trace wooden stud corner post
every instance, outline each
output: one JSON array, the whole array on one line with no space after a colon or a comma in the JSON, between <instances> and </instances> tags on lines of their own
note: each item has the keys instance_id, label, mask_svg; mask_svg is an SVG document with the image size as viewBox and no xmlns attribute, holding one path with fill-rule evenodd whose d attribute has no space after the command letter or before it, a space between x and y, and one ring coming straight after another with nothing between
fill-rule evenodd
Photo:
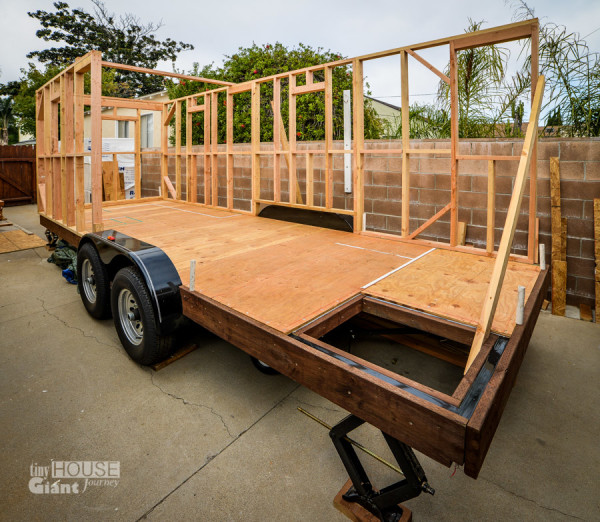
<instances>
[{"instance_id":1,"label":"wooden stud corner post","mask_svg":"<svg viewBox=\"0 0 600 522\"><path fill-rule=\"evenodd\" d=\"M253 82L251 90L251 146L252 168L252 211L257 216L260 206L258 202L260 198L260 182L261 178L260 169L260 84Z\"/></svg>"},{"instance_id":2,"label":"wooden stud corner post","mask_svg":"<svg viewBox=\"0 0 600 522\"><path fill-rule=\"evenodd\" d=\"M402 51L400 56L401 66L401 118L402 140L402 184L401 229L402 237L408 237L410 230L409 226L410 198L410 173L409 156L408 152L410 147L409 91L408 74L408 56L406 51Z\"/></svg>"},{"instance_id":3,"label":"wooden stud corner post","mask_svg":"<svg viewBox=\"0 0 600 522\"><path fill-rule=\"evenodd\" d=\"M457 158L459 150L459 120L458 80L457 61L457 53L454 41L450 41L450 86L451 108L451 207L450 230L450 246L457 246L458 232L458 162Z\"/></svg>"},{"instance_id":4,"label":"wooden stud corner post","mask_svg":"<svg viewBox=\"0 0 600 522\"><path fill-rule=\"evenodd\" d=\"M92 212L92 232L100 232L103 230L102 214L102 122L101 118L102 92L102 53L99 51L91 51L91 164Z\"/></svg>"},{"instance_id":5,"label":"wooden stud corner post","mask_svg":"<svg viewBox=\"0 0 600 522\"><path fill-rule=\"evenodd\" d=\"M476 357L489 334L501 291L520 210L527 174L529 170L533 148L537 138L537 129L544 87L544 77L540 75L536 90L530 118L530 123L527 129L517 173L515 179L513 192L509 206L503 232L494 265L490 281L483 304L481 313L465 370L465 374Z\"/></svg>"},{"instance_id":6,"label":"wooden stud corner post","mask_svg":"<svg viewBox=\"0 0 600 522\"><path fill-rule=\"evenodd\" d=\"M363 159L364 139L364 98L363 75L363 62L359 59L354 59L352 67L353 77L353 91L352 95L353 103L353 133L354 137L353 160L354 167L353 186L354 218L354 232L358 233L363 231L364 199L364 180Z\"/></svg>"}]
</instances>

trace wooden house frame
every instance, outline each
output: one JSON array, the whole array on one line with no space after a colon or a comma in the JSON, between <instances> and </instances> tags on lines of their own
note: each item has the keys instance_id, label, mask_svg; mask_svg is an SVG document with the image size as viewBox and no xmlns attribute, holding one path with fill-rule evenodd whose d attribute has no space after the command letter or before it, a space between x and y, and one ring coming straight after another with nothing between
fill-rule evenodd
<instances>
[{"instance_id":1,"label":"wooden house frame","mask_svg":"<svg viewBox=\"0 0 600 522\"><path fill-rule=\"evenodd\" d=\"M265 206L282 206L352 216L354 235L479 256L492 260L493 269L475 328L384 302L373 296L356 296L315 317L290 334L248 318L245 314L194 290L194 272L181 287L184 314L273 367L447 466L454 462L465 465L466 474L477 477L514 381L532 332L548 281L547 270L537 270L525 309L525 320L505 338L490 332L509 261L525 267L537 264L536 151L537 131L544 81L538 74L538 20L531 20L327 63L236 84L106 62L97 50L84 55L37 91L37 156L40 220L44 226L76 245L85 234L105 232L104 213L112 206L133 208L141 202L169 201L214 210L257 216ZM449 203L416 230L410 230L409 190L403 190L401 203L402 233L398 236L364 230L364 157L375 152L364 140L363 63L391 56L401 57L402 149L377 149L377 153L402 157L402 187L410 187L410 157L420 155L445 154L451 164L451 189ZM530 122L520 156L463 155L459 152L457 54L464 49L530 38L532 101ZM449 396L356 358L318 340L322 335L361 311L453 339L471 346L464 377L453 396ZM451 136L449 149L413 149L409 137L409 56L450 85ZM102 202L102 119L134 121L135 130L135 168L135 200ZM102 68L111 68L214 84L214 89L163 103L102 96ZM488 163L487 248L479 249L459 244L459 161L484 160ZM158 154L140 150L140 109L161 112L161 197L142 198L142 154ZM332 70L344 66L352 66L353 140L350 152L333 147ZM296 138L296 96L323 91L325 103L324 149L299 149ZM494 250L494 227L495 165L502 160L517 163L514 189L499 247ZM274 132L273 144L260 143L260 85L272 84L273 94L274 129L283 126L280 120L282 80L289 85L289 142L283 133ZM333 206L333 154L352 154L353 209L340 209ZM248 91L251 96L251 150L244 151L233 148L233 117L234 95ZM233 208L234 162L236 155L250 155L252 172L252 196L250 213ZM528 175L529 179L528 255L511 255L510 251ZM450 242L440 243L418 239L419 234L445 214L450 213ZM419 51L439 46L449 47L450 73L448 77L419 55ZM273 199L260 198L261 156L274 156ZM313 162L315 155L325 155L324 205L315 205L313 190ZM226 97L226 150L218 150L217 102L219 95ZM192 114L204 112L204 147L200 152L192 150ZM297 197L296 158L306 157L306 200ZM91 156L91 204L84 203L84 157ZM86 105L91 113L91 151L83 151L83 118ZM225 156L226 204L220 204L218 194L219 157ZM284 157L289 168L289 198L282 198L280 159ZM196 191L198 163L204 166L204 199L199 202ZM175 151L169 151L169 124L175 120ZM137 116L119 116L118 107L137 109ZM90 95L84 92L84 73L91 73ZM186 199L182 199L182 165L185 165ZM169 157L176 159L174 173L169 172ZM113 114L103 114L102 107L114 107ZM187 146L182 146L182 126L185 130ZM325 384L324 373L335 386ZM324 81L314 81L316 72Z\"/></svg>"}]
</instances>

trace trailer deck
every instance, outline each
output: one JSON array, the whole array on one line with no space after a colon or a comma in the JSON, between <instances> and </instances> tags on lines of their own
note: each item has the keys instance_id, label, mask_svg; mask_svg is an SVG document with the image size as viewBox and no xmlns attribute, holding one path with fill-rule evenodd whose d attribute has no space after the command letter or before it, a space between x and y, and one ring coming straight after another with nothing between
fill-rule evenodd
<instances>
[{"instance_id":1,"label":"trailer deck","mask_svg":"<svg viewBox=\"0 0 600 522\"><path fill-rule=\"evenodd\" d=\"M103 210L103 230L113 230L156 246L165 252L174 264L184 285L189 286L190 260L196 260L196 291L201 294L285 334L289 334L350 299L360 295L373 297L471 327L477 326L482 301L490 281L494 258L400 242L209 208L184 202L143 201L107 206ZM540 267L510 261L491 331L510 337L515 325L518 285L525 286L527 301L540 272ZM91 209L87 209L86 216L91 226Z\"/></svg>"}]
</instances>

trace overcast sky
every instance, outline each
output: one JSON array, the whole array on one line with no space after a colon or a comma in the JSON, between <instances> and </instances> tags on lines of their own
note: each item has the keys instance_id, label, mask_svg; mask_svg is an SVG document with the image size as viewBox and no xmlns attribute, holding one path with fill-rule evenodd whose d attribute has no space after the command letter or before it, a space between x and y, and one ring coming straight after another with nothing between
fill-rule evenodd
<instances>
[{"instance_id":1,"label":"overcast sky","mask_svg":"<svg viewBox=\"0 0 600 522\"><path fill-rule=\"evenodd\" d=\"M238 47L279 41L290 47L300 42L338 52L349 57L425 41L464 32L470 18L476 21L486 20L485 28L513 22L513 4L504 0L434 0L415 2L396 0L341 1L307 0L293 2L266 0L192 2L180 0L106 0L107 9L116 13L132 12L146 22L162 20L163 26L157 33L158 39L171 38L193 44L196 49L181 53L176 65L180 69L189 70L193 62L221 64L224 55L233 54ZM47 0L0 0L1 11L0 26L0 83L19 79L19 70L27 64L26 53L49 46L34 35L40 24L26 13L39 9L53 11L52 2ZM600 0L528 0L540 19L565 25L568 30L586 36L592 50L600 51ZM399 59L393 58L368 63L365 68L373 96L394 104L399 104ZM411 70L411 100L428 101L436 88L437 78L423 67L412 65ZM423 55L442 70L448 59L445 47L443 51L423 51ZM79 7L91 12L94 7L89 0L66 1L72 7ZM171 63L161 63L158 68L171 70ZM513 43L510 47L514 57L519 51Z\"/></svg>"}]
</instances>

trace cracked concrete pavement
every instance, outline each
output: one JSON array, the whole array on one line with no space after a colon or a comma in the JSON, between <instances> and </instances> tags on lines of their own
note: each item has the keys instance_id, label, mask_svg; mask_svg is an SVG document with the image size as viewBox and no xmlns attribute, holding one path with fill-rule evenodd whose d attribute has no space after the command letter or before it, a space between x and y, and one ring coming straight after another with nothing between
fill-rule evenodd
<instances>
[{"instance_id":1,"label":"cracked concrete pavement","mask_svg":"<svg viewBox=\"0 0 600 522\"><path fill-rule=\"evenodd\" d=\"M0 443L3 450L0 477L0 520L143 520L347 520L332 507L332 499L347 478L325 430L296 411L300 405L332 425L346 413L335 405L282 376L268 377L256 371L244 353L198 327L187 334L200 348L159 372L133 364L121 347L111 320L97 322L87 315L74 286L67 284L42 248L0 255ZM542 314L516 384L478 481L419 456L436 496L423 495L406 503L419 520L536 520L600 520L600 476L599 415L600 325ZM28 487L31 465L48 466L51 460L119 460L122 473L117 486L89 486L84 493L67 495L32 494ZM37 233L43 232L31 207L6 208L8 218ZM375 429L364 425L352 435L377 452L387 455L381 438ZM412 378L424 377L420 356L409 350L395 356ZM379 464L364 460L378 486L398 479ZM389 346L370 342L356 349L376 351L389 360ZM428 374L429 384L448 385L447 376Z\"/></svg>"}]
</instances>

